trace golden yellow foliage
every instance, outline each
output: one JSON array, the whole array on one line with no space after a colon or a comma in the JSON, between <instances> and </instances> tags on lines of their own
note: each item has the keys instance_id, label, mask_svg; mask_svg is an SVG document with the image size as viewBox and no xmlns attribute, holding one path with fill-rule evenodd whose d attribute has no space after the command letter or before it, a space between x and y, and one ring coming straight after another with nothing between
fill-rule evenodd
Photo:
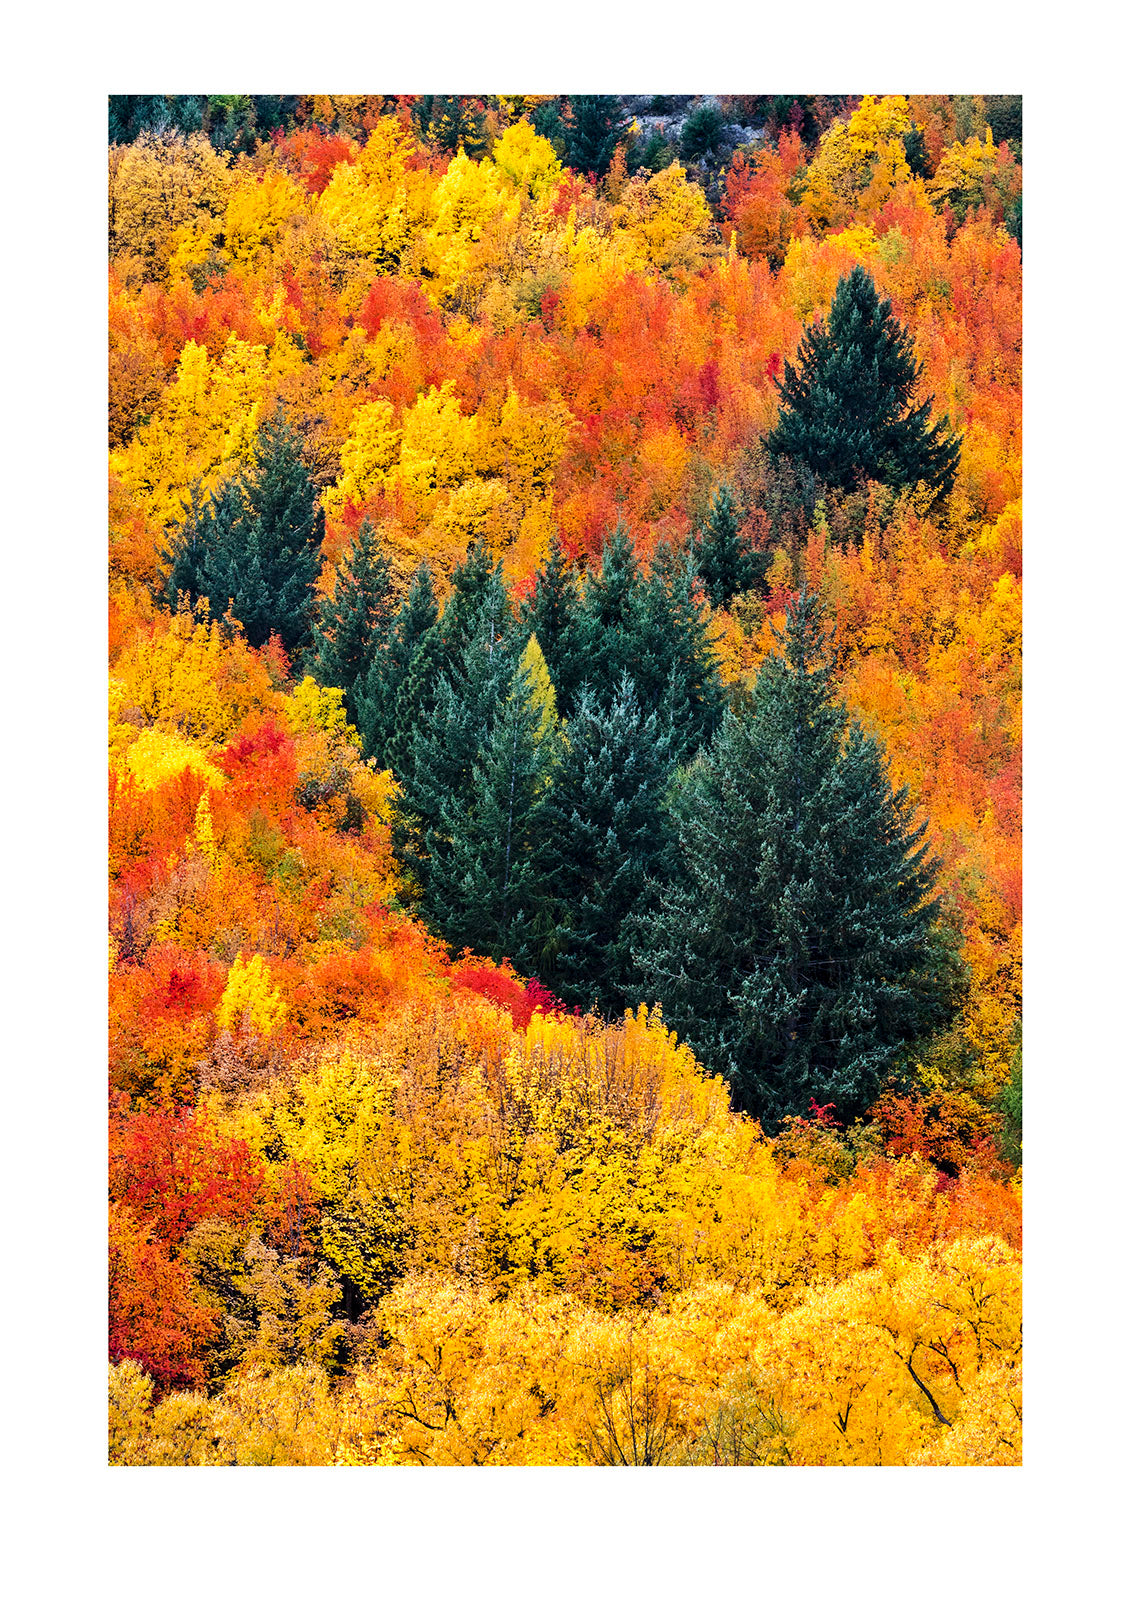
<instances>
[{"instance_id":1,"label":"golden yellow foliage","mask_svg":"<svg viewBox=\"0 0 1131 1600\"><path fill-rule=\"evenodd\" d=\"M139 429L124 450L112 453L111 467L150 521L162 528L185 521L191 489L198 484L206 491L217 486L221 479L249 463L268 375L268 353L262 346L250 344L230 336L218 361L213 362L204 348L191 340L183 348L174 379L162 398L151 420Z\"/></svg>"},{"instance_id":2,"label":"golden yellow foliage","mask_svg":"<svg viewBox=\"0 0 1131 1600\"><path fill-rule=\"evenodd\" d=\"M629 233L641 242L645 261L658 272L677 278L694 274L719 247L709 208L701 186L687 181L684 169L676 162L645 180L639 177L631 181L625 190L621 206Z\"/></svg>"},{"instance_id":3,"label":"golden yellow foliage","mask_svg":"<svg viewBox=\"0 0 1131 1600\"><path fill-rule=\"evenodd\" d=\"M292 736L298 740L304 735L323 735L328 746L332 749L344 746L357 750L357 738L347 721L343 690L332 686L322 687L308 673L283 702L283 711L287 726Z\"/></svg>"},{"instance_id":4,"label":"golden yellow foliage","mask_svg":"<svg viewBox=\"0 0 1131 1600\"><path fill-rule=\"evenodd\" d=\"M423 236L426 290L436 303L456 302L473 306L486 282L487 270L497 264L516 228L522 202L511 181L488 159L476 163L461 150L454 158L434 192L435 220Z\"/></svg>"},{"instance_id":5,"label":"golden yellow foliage","mask_svg":"<svg viewBox=\"0 0 1131 1600\"><path fill-rule=\"evenodd\" d=\"M246 963L241 951L230 969L224 992L216 1012L218 1024L223 1028L240 1027L263 1036L268 1036L279 1029L285 1020L287 1007L272 979L270 971L258 953Z\"/></svg>"},{"instance_id":6,"label":"golden yellow foliage","mask_svg":"<svg viewBox=\"0 0 1131 1600\"><path fill-rule=\"evenodd\" d=\"M539 731L541 738L558 726L556 694L543 653L536 637L532 632L519 662L528 682L531 699L540 714Z\"/></svg>"},{"instance_id":7,"label":"golden yellow foliage","mask_svg":"<svg viewBox=\"0 0 1131 1600\"><path fill-rule=\"evenodd\" d=\"M562 174L561 163L549 141L535 133L530 123L524 119L511 124L495 143L491 157L496 168L505 175L518 190L536 202L543 200L557 188Z\"/></svg>"},{"instance_id":8,"label":"golden yellow foliage","mask_svg":"<svg viewBox=\"0 0 1131 1600\"><path fill-rule=\"evenodd\" d=\"M215 152L206 135L144 132L128 146L110 149L109 233L111 254L134 259L139 276L160 277L177 242L178 231L211 239L222 224L231 177L228 155Z\"/></svg>"},{"instance_id":9,"label":"golden yellow foliage","mask_svg":"<svg viewBox=\"0 0 1131 1600\"><path fill-rule=\"evenodd\" d=\"M407 163L414 142L395 119L385 117L374 126L356 164L343 161L335 169L317 204L317 213L342 251L369 258L380 270L395 271L409 247L412 235L429 213L431 181L427 173L410 171Z\"/></svg>"},{"instance_id":10,"label":"golden yellow foliage","mask_svg":"<svg viewBox=\"0 0 1131 1600\"><path fill-rule=\"evenodd\" d=\"M267 672L239 636L226 642L218 623L201 623L182 613L157 619L150 633L139 633L116 662L116 722L128 712L133 727L156 728L180 735L209 754L223 746L251 710L265 708L275 700Z\"/></svg>"},{"instance_id":11,"label":"golden yellow foliage","mask_svg":"<svg viewBox=\"0 0 1131 1600\"><path fill-rule=\"evenodd\" d=\"M287 220L305 208L306 198L303 189L286 173L276 168L270 168L259 174L239 175L229 192L225 217L225 239L227 251L234 260L245 264L253 262L263 250L271 248L277 243Z\"/></svg>"},{"instance_id":12,"label":"golden yellow foliage","mask_svg":"<svg viewBox=\"0 0 1131 1600\"><path fill-rule=\"evenodd\" d=\"M323 493L323 504L328 515L339 516L347 500L359 504L385 488L391 471L399 459L401 431L393 426L393 408L388 401L379 399L359 406L350 418L349 435L342 449L341 470L337 483Z\"/></svg>"},{"instance_id":13,"label":"golden yellow foliage","mask_svg":"<svg viewBox=\"0 0 1131 1600\"><path fill-rule=\"evenodd\" d=\"M911 127L906 98L900 94L878 98L867 94L846 122L837 120L821 137L818 151L806 174L806 186L802 204L811 221L825 230L843 227L855 209L877 209L897 185L908 182L911 177L902 141ZM867 190L869 205L861 205Z\"/></svg>"},{"instance_id":14,"label":"golden yellow foliage","mask_svg":"<svg viewBox=\"0 0 1131 1600\"><path fill-rule=\"evenodd\" d=\"M390 474L416 497L427 497L437 489L454 487L467 478L474 476L480 463L482 450L479 421L475 415L464 416L450 380L421 394L405 416L399 461Z\"/></svg>"},{"instance_id":15,"label":"golden yellow foliage","mask_svg":"<svg viewBox=\"0 0 1131 1600\"><path fill-rule=\"evenodd\" d=\"M142 730L124 752L124 766L143 790L150 790L185 771L190 771L200 776L213 788L221 786L226 781L224 775L207 760L198 747L178 733L158 728L148 728Z\"/></svg>"}]
</instances>

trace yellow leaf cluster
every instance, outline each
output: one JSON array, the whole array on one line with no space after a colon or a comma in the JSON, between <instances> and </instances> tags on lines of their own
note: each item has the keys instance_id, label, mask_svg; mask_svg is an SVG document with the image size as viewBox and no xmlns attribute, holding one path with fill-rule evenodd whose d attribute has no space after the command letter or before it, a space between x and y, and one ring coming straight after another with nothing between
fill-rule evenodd
<instances>
[{"instance_id":1,"label":"yellow leaf cluster","mask_svg":"<svg viewBox=\"0 0 1131 1600\"><path fill-rule=\"evenodd\" d=\"M476 473L481 460L482 446L479 419L474 415L464 416L452 380L447 380L438 388L433 386L419 396L412 408L405 413L399 461L390 474L415 496L426 497L438 489L452 488Z\"/></svg>"},{"instance_id":2,"label":"yellow leaf cluster","mask_svg":"<svg viewBox=\"0 0 1131 1600\"><path fill-rule=\"evenodd\" d=\"M511 182L488 158L476 163L460 150L434 192L435 220L422 237L427 291L436 303L448 301L462 288L473 292L485 282L485 268L501 256L518 223L522 200Z\"/></svg>"},{"instance_id":3,"label":"yellow leaf cluster","mask_svg":"<svg viewBox=\"0 0 1131 1600\"><path fill-rule=\"evenodd\" d=\"M983 180L996 166L998 151L993 142L991 130L987 125L984 140L974 137L953 144L944 150L927 190L938 203L959 201L976 204L982 198Z\"/></svg>"},{"instance_id":4,"label":"yellow leaf cluster","mask_svg":"<svg viewBox=\"0 0 1131 1600\"><path fill-rule=\"evenodd\" d=\"M532 632L522 655L520 664L529 686L530 697L539 714L539 733L542 738L558 726L556 693L543 653L536 637Z\"/></svg>"},{"instance_id":5,"label":"yellow leaf cluster","mask_svg":"<svg viewBox=\"0 0 1131 1600\"><path fill-rule=\"evenodd\" d=\"M550 142L536 133L530 123L524 119L511 124L495 143L491 158L496 168L507 177L517 190L536 202L543 200L557 189L562 173L561 164Z\"/></svg>"},{"instance_id":6,"label":"yellow leaf cluster","mask_svg":"<svg viewBox=\"0 0 1131 1600\"><path fill-rule=\"evenodd\" d=\"M284 1021L287 1008L272 980L270 971L259 954L254 954L248 963L240 952L231 967L223 995L217 1007L217 1022L223 1029L240 1027L266 1037L279 1029Z\"/></svg>"},{"instance_id":7,"label":"yellow leaf cluster","mask_svg":"<svg viewBox=\"0 0 1131 1600\"><path fill-rule=\"evenodd\" d=\"M688 182L683 167L673 162L669 167L645 180L636 178L626 186L621 207L629 234L640 241L646 263L665 276L678 277L693 275L718 248L709 208L701 186Z\"/></svg>"},{"instance_id":8,"label":"yellow leaf cluster","mask_svg":"<svg viewBox=\"0 0 1131 1600\"><path fill-rule=\"evenodd\" d=\"M138 277L159 278L179 244L192 237L211 240L222 225L232 176L227 155L215 152L205 134L157 134L146 131L127 147L116 147L110 154L110 254L136 261ZM127 269L126 278L135 275Z\"/></svg>"},{"instance_id":9,"label":"yellow leaf cluster","mask_svg":"<svg viewBox=\"0 0 1131 1600\"><path fill-rule=\"evenodd\" d=\"M225 238L227 252L234 261L251 264L262 251L276 245L287 220L305 208L305 192L287 173L277 169L269 169L258 175L249 174L240 176L229 191L225 217Z\"/></svg>"},{"instance_id":10,"label":"yellow leaf cluster","mask_svg":"<svg viewBox=\"0 0 1131 1600\"><path fill-rule=\"evenodd\" d=\"M296 740L305 735L324 735L331 746L348 745L356 749L356 740L351 734L344 704L344 690L332 686L322 687L308 673L283 702L283 711L289 731Z\"/></svg>"},{"instance_id":11,"label":"yellow leaf cluster","mask_svg":"<svg viewBox=\"0 0 1131 1600\"><path fill-rule=\"evenodd\" d=\"M124 766L143 790L150 790L186 771L196 773L212 788L220 787L226 780L223 774L209 762L197 746L176 732L154 727L143 729L125 751Z\"/></svg>"},{"instance_id":12,"label":"yellow leaf cluster","mask_svg":"<svg viewBox=\"0 0 1131 1600\"><path fill-rule=\"evenodd\" d=\"M369 258L381 271L396 271L414 235L431 213L431 181L428 173L409 169L409 159L414 142L394 118L383 118L374 126L356 163L343 161L336 167L317 204L317 214L340 251Z\"/></svg>"},{"instance_id":13,"label":"yellow leaf cluster","mask_svg":"<svg viewBox=\"0 0 1131 1600\"><path fill-rule=\"evenodd\" d=\"M268 352L263 348L230 336L218 361L213 362L205 349L190 339L181 353L175 378L163 396L152 419L138 430L125 449L111 453L111 466L150 521L162 528L185 521L190 491L196 484L206 491L250 461L268 370Z\"/></svg>"},{"instance_id":14,"label":"yellow leaf cluster","mask_svg":"<svg viewBox=\"0 0 1131 1600\"><path fill-rule=\"evenodd\" d=\"M383 490L400 456L401 430L393 426L393 408L387 400L379 399L359 405L350 419L349 436L342 449L340 474L337 483L323 494L323 504L328 515L339 516L348 500L361 505L371 496Z\"/></svg>"},{"instance_id":15,"label":"yellow leaf cluster","mask_svg":"<svg viewBox=\"0 0 1131 1600\"><path fill-rule=\"evenodd\" d=\"M217 622L208 624L180 614L157 618L149 634L139 633L116 662L116 687L112 715L116 722L128 712L134 727L157 728L180 735L209 754L223 746L250 711L272 705L274 696L266 671L240 637L226 641Z\"/></svg>"},{"instance_id":16,"label":"yellow leaf cluster","mask_svg":"<svg viewBox=\"0 0 1131 1600\"><path fill-rule=\"evenodd\" d=\"M861 208L867 191L867 210L877 209L897 185L908 183L911 177L902 141L911 126L906 98L898 94L879 99L867 94L847 122L837 120L822 136L817 154L808 170L802 204L810 219L824 230L842 227L853 211Z\"/></svg>"}]
</instances>

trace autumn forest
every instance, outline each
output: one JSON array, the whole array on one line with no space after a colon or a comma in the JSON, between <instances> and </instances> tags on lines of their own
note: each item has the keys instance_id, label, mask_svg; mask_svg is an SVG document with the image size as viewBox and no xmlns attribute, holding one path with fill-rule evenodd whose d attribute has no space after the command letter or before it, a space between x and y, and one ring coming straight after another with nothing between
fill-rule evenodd
<instances>
[{"instance_id":1,"label":"autumn forest","mask_svg":"<svg viewBox=\"0 0 1131 1600\"><path fill-rule=\"evenodd\" d=\"M245 95L109 98L109 1461L124 1465L1008 1465L1021 1463L1021 96L1011 95Z\"/></svg>"}]
</instances>

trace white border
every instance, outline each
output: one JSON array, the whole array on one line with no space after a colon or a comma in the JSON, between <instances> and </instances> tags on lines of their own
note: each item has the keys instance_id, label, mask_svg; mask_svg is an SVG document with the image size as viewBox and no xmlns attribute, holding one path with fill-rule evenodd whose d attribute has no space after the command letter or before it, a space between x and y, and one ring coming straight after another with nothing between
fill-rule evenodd
<instances>
[{"instance_id":1,"label":"white border","mask_svg":"<svg viewBox=\"0 0 1131 1600\"><path fill-rule=\"evenodd\" d=\"M1108 1594L1115 1549L1114 1446L1120 1432L1122 1325L1113 1296L1125 1255L1113 1242L1126 1043L1112 1021L1124 960L1114 925L1127 900L1121 717L1122 549L1127 536L1119 381L1126 372L1125 255L1111 235L1123 204L1112 10L1087 3L1062 16L1016 5L958 9L817 3L762 15L749 6L484 5L261 7L228 2L167 11L148 5L56 9L44 22L11 22L4 305L18 360L8 367L8 668L7 859L17 883L9 914L9 1237L6 1377L18 1413L5 1447L17 1494L7 1563L18 1595L93 1591L296 1595L332 1589L413 1594L682 1595L725 1586L752 1593L780 1583L792 1595L994 1595L1040 1578L1042 1591ZM1023 91L1029 192L1025 218L1028 544L1027 1021L1027 1465L1019 1470L675 1472L602 1478L581 1470L117 1473L103 1466L104 770L104 100L107 92L362 89L394 91Z\"/></svg>"}]
</instances>

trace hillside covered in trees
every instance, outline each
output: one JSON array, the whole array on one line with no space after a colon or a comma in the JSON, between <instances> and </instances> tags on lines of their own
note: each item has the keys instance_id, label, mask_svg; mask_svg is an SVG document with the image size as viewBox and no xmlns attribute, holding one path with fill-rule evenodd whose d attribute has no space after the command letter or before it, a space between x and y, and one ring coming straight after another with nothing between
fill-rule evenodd
<instances>
[{"instance_id":1,"label":"hillside covered in trees","mask_svg":"<svg viewBox=\"0 0 1131 1600\"><path fill-rule=\"evenodd\" d=\"M1021 107L1019 96L114 96L109 109L110 1460L125 1464L1010 1464L1020 1461L1020 1053Z\"/></svg>"}]
</instances>

